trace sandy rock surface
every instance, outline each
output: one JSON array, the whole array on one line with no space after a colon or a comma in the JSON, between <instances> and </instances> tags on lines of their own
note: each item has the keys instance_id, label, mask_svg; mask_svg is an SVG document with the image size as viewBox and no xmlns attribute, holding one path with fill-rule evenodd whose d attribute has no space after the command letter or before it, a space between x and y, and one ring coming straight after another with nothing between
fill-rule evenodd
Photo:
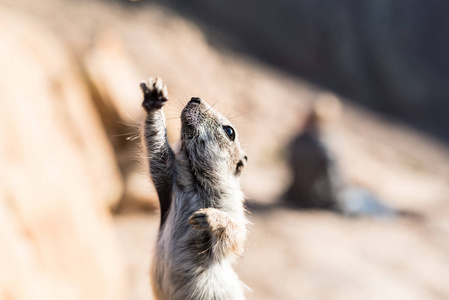
<instances>
[{"instance_id":1,"label":"sandy rock surface","mask_svg":"<svg viewBox=\"0 0 449 300\"><path fill-rule=\"evenodd\" d=\"M371 219L346 219L330 213L293 211L275 207L269 209L252 211L250 233L245 254L236 264L236 269L242 281L251 289L246 292L247 299L287 299L446 299L449 295L449 290L445 283L449 267L447 235L447 221L441 219L423 222L404 220L379 222ZM126 215L116 218L116 228L129 264L128 274L132 281L129 299L135 300L152 299L149 284L148 270L156 236L158 223L154 216L142 215Z\"/></svg>"},{"instance_id":2,"label":"sandy rock surface","mask_svg":"<svg viewBox=\"0 0 449 300\"><path fill-rule=\"evenodd\" d=\"M0 241L2 252L0 260L0 299L122 299L125 291L124 279L122 275L123 265L116 239L111 230L111 221L107 209L121 198L122 180L113 150L102 127L98 113L95 109L69 51L47 30L21 14L7 10L2 5L0 21L0 65L1 98L0 121L0 219L1 226Z\"/></svg>"}]
</instances>

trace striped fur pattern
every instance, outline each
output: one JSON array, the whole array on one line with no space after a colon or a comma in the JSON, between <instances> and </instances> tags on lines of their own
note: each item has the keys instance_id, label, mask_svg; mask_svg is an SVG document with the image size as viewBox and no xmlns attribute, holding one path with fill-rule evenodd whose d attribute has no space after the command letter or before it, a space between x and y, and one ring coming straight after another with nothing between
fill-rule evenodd
<instances>
[{"instance_id":1,"label":"striped fur pattern","mask_svg":"<svg viewBox=\"0 0 449 300\"><path fill-rule=\"evenodd\" d=\"M168 97L166 88L160 79L151 80L141 85L144 95L143 106L147 112L144 130L144 139L150 163L150 172L159 196L161 211L161 221L156 250L151 273L154 294L157 300L244 300L241 282L232 268L232 263L235 258L243 253L247 222L243 205L244 197L240 187L239 176L247 160L239 144L237 134L228 120L221 115L200 98L192 98L181 113L181 144L179 153L174 153L167 142L165 120L162 108Z\"/></svg>"}]
</instances>

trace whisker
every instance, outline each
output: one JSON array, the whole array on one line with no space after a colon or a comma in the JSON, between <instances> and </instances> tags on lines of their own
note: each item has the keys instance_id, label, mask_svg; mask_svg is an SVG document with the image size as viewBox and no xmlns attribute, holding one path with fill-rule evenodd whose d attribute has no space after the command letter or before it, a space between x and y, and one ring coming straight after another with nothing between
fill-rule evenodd
<instances>
[{"instance_id":1,"label":"whisker","mask_svg":"<svg viewBox=\"0 0 449 300\"><path fill-rule=\"evenodd\" d=\"M138 123L140 122L136 120L127 112L125 112L129 119L130 119L136 123Z\"/></svg>"},{"instance_id":2,"label":"whisker","mask_svg":"<svg viewBox=\"0 0 449 300\"><path fill-rule=\"evenodd\" d=\"M140 128L140 122L136 122L136 124L131 124L121 121L116 121L120 124L124 125L128 127L135 128Z\"/></svg>"},{"instance_id":3,"label":"whisker","mask_svg":"<svg viewBox=\"0 0 449 300\"><path fill-rule=\"evenodd\" d=\"M226 116L228 119L230 118L228 117L227 116L228 115L234 112L236 108L239 104L239 102L236 102L231 109L231 111L226 113Z\"/></svg>"},{"instance_id":4,"label":"whisker","mask_svg":"<svg viewBox=\"0 0 449 300\"><path fill-rule=\"evenodd\" d=\"M220 99L216 101L213 105L209 107L210 108L205 111L207 112L211 109L217 104L219 103L221 99Z\"/></svg>"},{"instance_id":5,"label":"whisker","mask_svg":"<svg viewBox=\"0 0 449 300\"><path fill-rule=\"evenodd\" d=\"M234 119L235 118L239 117L243 115L245 115L249 113L253 113L255 111L246 111L248 112L244 112L233 116L228 118L230 120Z\"/></svg>"},{"instance_id":6,"label":"whisker","mask_svg":"<svg viewBox=\"0 0 449 300\"><path fill-rule=\"evenodd\" d=\"M164 107L164 109L172 112L180 113L182 110L178 110L180 109L176 107Z\"/></svg>"},{"instance_id":7,"label":"whisker","mask_svg":"<svg viewBox=\"0 0 449 300\"><path fill-rule=\"evenodd\" d=\"M128 136L136 134L134 133L124 133L122 134L118 134L110 136L115 138L116 137Z\"/></svg>"},{"instance_id":8,"label":"whisker","mask_svg":"<svg viewBox=\"0 0 449 300\"><path fill-rule=\"evenodd\" d=\"M213 107L221 101L221 99L219 99L210 107L212 108Z\"/></svg>"},{"instance_id":9,"label":"whisker","mask_svg":"<svg viewBox=\"0 0 449 300\"><path fill-rule=\"evenodd\" d=\"M126 138L127 141L133 141L140 138L140 133L139 135L131 136Z\"/></svg>"},{"instance_id":10,"label":"whisker","mask_svg":"<svg viewBox=\"0 0 449 300\"><path fill-rule=\"evenodd\" d=\"M176 102L172 102L173 106L177 108L180 111L178 112L182 111L182 110L185 105L182 100L177 97L174 97L169 99L174 99L175 101ZM178 106L176 105L180 105L181 107L181 108Z\"/></svg>"}]
</instances>

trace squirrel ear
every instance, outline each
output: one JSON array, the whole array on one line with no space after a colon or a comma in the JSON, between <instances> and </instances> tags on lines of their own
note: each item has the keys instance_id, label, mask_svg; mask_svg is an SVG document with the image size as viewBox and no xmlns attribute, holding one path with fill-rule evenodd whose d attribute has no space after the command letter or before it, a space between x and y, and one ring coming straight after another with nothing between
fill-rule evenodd
<instances>
[{"instance_id":1,"label":"squirrel ear","mask_svg":"<svg viewBox=\"0 0 449 300\"><path fill-rule=\"evenodd\" d=\"M241 165L244 166L247 164L248 158L246 154L242 154L240 157L240 159L239 163L243 164Z\"/></svg>"},{"instance_id":2,"label":"squirrel ear","mask_svg":"<svg viewBox=\"0 0 449 300\"><path fill-rule=\"evenodd\" d=\"M245 154L238 162L236 166L235 175L240 175L242 170L246 164L248 159L248 158Z\"/></svg>"}]
</instances>

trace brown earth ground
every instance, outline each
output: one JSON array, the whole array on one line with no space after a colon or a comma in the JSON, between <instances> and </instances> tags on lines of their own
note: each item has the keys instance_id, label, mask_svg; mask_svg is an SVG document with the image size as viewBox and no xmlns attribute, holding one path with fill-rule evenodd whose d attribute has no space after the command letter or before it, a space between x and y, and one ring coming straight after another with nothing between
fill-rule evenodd
<instances>
[{"instance_id":1,"label":"brown earth ground","mask_svg":"<svg viewBox=\"0 0 449 300\"><path fill-rule=\"evenodd\" d=\"M236 269L242 280L251 290L247 292L247 299L449 299L449 151L445 146L396 122L388 120L344 102L344 112L341 122L333 128L335 150L348 180L369 188L392 206L413 212L419 216L385 220L366 218L350 219L328 212L290 210L273 205L289 184L289 171L286 165L284 152L289 140L295 136L310 102L323 93L320 89L249 58L209 44L207 35L197 26L176 13L165 8L153 5L132 9L99 1L77 1L77 5L64 1L3 1L6 8L34 17L47 26L68 45L95 87L97 105L99 100L112 102L120 90L109 96L103 96L116 87L129 87L125 104L117 101L115 119L103 111L102 116L126 180L129 173L145 178L145 172L137 171L135 155L137 144L127 140L123 132L133 135L141 117L138 81L148 76L162 76L168 85L171 96L167 109L171 141L176 140L179 121L176 117L190 96L200 96L212 104L219 100L215 107L234 121L248 153L249 163L241 179L247 198L262 205L250 213L251 226L245 254L236 264ZM131 196L125 193L121 213L115 214L114 223L128 267L129 300L152 299L149 283L148 270L158 228L158 216L156 210L127 209ZM117 119L130 125L123 128L117 125ZM143 194L150 195L151 190L144 187ZM113 129L107 124L115 124L119 129Z\"/></svg>"}]
</instances>

